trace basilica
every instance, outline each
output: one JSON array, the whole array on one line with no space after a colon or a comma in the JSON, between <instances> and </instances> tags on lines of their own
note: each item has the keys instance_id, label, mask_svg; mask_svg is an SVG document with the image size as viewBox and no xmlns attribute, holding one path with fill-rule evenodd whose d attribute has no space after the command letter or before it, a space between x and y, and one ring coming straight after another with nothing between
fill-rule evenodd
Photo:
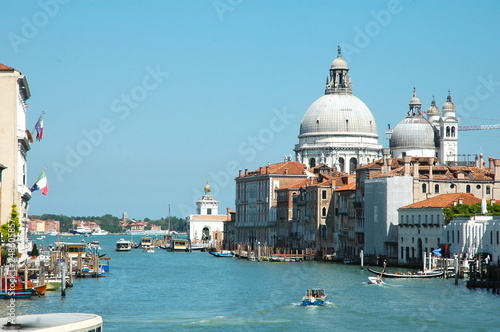
<instances>
[{"instance_id":1,"label":"basilica","mask_svg":"<svg viewBox=\"0 0 500 332\"><path fill-rule=\"evenodd\" d=\"M240 171L236 178L235 217L223 228L231 230L232 240L224 244L227 250L237 245L253 250L258 244L281 250L307 250L315 252L317 258L356 259L361 254L387 258L402 263L417 262L439 248L472 255L481 250L489 252L495 259L499 259L500 226L496 216L488 214L488 210L497 209L496 200L500 193L500 159L488 158L488 165L481 154L472 162L460 162L458 150L458 118L450 92L440 110L433 98L427 111L422 110L422 104L414 87L406 112L402 106L401 121L393 128L386 131L390 147L383 149L379 143L375 118L366 104L354 95L348 66L339 47L337 57L330 66L324 94L311 104L302 118L297 144L294 149L296 160L287 157L281 162L264 166L256 170ZM479 200L484 202L482 226L485 218L492 221L479 238L458 239L460 234L472 234L476 222L450 223L443 210L449 207ZM496 247L488 247L485 243L496 243Z\"/></svg>"}]
</instances>

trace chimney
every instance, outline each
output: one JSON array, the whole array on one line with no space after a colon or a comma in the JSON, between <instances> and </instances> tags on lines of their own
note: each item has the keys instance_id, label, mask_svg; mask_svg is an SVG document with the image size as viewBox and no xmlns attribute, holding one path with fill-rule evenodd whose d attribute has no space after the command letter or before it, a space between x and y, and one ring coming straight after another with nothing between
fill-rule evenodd
<instances>
[{"instance_id":1,"label":"chimney","mask_svg":"<svg viewBox=\"0 0 500 332\"><path fill-rule=\"evenodd\" d=\"M484 154L480 153L480 162L479 166L481 169L484 168L484 162L483 155Z\"/></svg>"},{"instance_id":2,"label":"chimney","mask_svg":"<svg viewBox=\"0 0 500 332\"><path fill-rule=\"evenodd\" d=\"M494 176L494 180L496 181L500 180L500 159L495 159L493 160L494 168L494 173L493 171Z\"/></svg>"},{"instance_id":3,"label":"chimney","mask_svg":"<svg viewBox=\"0 0 500 332\"><path fill-rule=\"evenodd\" d=\"M493 171L493 162L494 158L492 157L488 157L489 163L489 170L492 171Z\"/></svg>"},{"instance_id":4,"label":"chimney","mask_svg":"<svg viewBox=\"0 0 500 332\"><path fill-rule=\"evenodd\" d=\"M463 204L463 198L458 198L458 204Z\"/></svg>"},{"instance_id":5,"label":"chimney","mask_svg":"<svg viewBox=\"0 0 500 332\"><path fill-rule=\"evenodd\" d=\"M428 158L429 170L429 179L432 179L433 177L433 166L435 158L434 157L430 157Z\"/></svg>"},{"instance_id":6,"label":"chimney","mask_svg":"<svg viewBox=\"0 0 500 332\"><path fill-rule=\"evenodd\" d=\"M390 149L385 148L387 149L383 149L383 166L381 167L381 171L382 173L386 173L390 171L391 169L390 165L391 167Z\"/></svg>"},{"instance_id":7,"label":"chimney","mask_svg":"<svg viewBox=\"0 0 500 332\"><path fill-rule=\"evenodd\" d=\"M248 174L248 169L245 169L245 176L249 175Z\"/></svg>"},{"instance_id":8,"label":"chimney","mask_svg":"<svg viewBox=\"0 0 500 332\"><path fill-rule=\"evenodd\" d=\"M239 172L239 176L237 177L241 177L242 175L242 171L240 168Z\"/></svg>"},{"instance_id":9,"label":"chimney","mask_svg":"<svg viewBox=\"0 0 500 332\"><path fill-rule=\"evenodd\" d=\"M404 167L404 176L410 176L411 174L410 161L411 163L411 156L405 156L403 157Z\"/></svg>"},{"instance_id":10,"label":"chimney","mask_svg":"<svg viewBox=\"0 0 500 332\"><path fill-rule=\"evenodd\" d=\"M419 178L419 162L418 160L414 162L413 167L413 177L415 178Z\"/></svg>"}]
</instances>

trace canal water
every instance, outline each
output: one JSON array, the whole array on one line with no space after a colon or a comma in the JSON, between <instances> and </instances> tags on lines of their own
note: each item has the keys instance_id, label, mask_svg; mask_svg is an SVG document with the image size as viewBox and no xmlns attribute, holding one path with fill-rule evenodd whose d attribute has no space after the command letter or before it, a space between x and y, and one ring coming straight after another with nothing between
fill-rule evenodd
<instances>
[{"instance_id":1,"label":"canal water","mask_svg":"<svg viewBox=\"0 0 500 332\"><path fill-rule=\"evenodd\" d=\"M99 240L104 254L111 257L109 274L104 278L75 280L75 287L67 289L64 299L58 292L49 292L42 297L16 301L17 314L60 312L96 313L104 318L104 331L304 331L398 331L402 330L423 331L455 331L459 330L500 331L498 312L500 297L482 290L467 290L462 279L457 286L452 279L428 279L424 280L386 279L384 285L367 285L368 276L373 274L358 266L319 262L282 263L278 262L255 262L230 258L216 258L204 252L174 253L158 249L153 253L145 253L138 249L127 252L114 252L114 245L121 236L108 235L89 238ZM306 290L315 287L324 288L329 295L326 307L302 307L299 303ZM0 300L0 314L6 317L8 300ZM46 236L44 246L54 241L55 237Z\"/></svg>"}]
</instances>

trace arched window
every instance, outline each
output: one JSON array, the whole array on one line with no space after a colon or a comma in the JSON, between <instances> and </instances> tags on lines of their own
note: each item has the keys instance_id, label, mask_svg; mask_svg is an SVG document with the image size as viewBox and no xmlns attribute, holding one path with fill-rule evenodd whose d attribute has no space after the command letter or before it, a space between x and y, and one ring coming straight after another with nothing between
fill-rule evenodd
<instances>
[{"instance_id":1,"label":"arched window","mask_svg":"<svg viewBox=\"0 0 500 332\"><path fill-rule=\"evenodd\" d=\"M323 207L322 210L322 217L326 217L327 213L327 211L326 207Z\"/></svg>"},{"instance_id":2,"label":"arched window","mask_svg":"<svg viewBox=\"0 0 500 332\"><path fill-rule=\"evenodd\" d=\"M466 193L471 193L471 187L472 186L468 185L466 187Z\"/></svg>"},{"instance_id":3,"label":"arched window","mask_svg":"<svg viewBox=\"0 0 500 332\"><path fill-rule=\"evenodd\" d=\"M343 158L341 156L339 159L340 170L341 172L345 172L345 162Z\"/></svg>"},{"instance_id":4,"label":"arched window","mask_svg":"<svg viewBox=\"0 0 500 332\"><path fill-rule=\"evenodd\" d=\"M350 161L350 173L352 174L354 173L356 168L357 168L357 162L356 158L351 158Z\"/></svg>"},{"instance_id":5,"label":"arched window","mask_svg":"<svg viewBox=\"0 0 500 332\"><path fill-rule=\"evenodd\" d=\"M451 127L451 136L454 137L455 137L455 127Z\"/></svg>"},{"instance_id":6,"label":"arched window","mask_svg":"<svg viewBox=\"0 0 500 332\"><path fill-rule=\"evenodd\" d=\"M439 193L439 191L440 189L438 184L435 184L434 191L434 193Z\"/></svg>"},{"instance_id":7,"label":"arched window","mask_svg":"<svg viewBox=\"0 0 500 332\"><path fill-rule=\"evenodd\" d=\"M450 126L446 127L446 137L450 137L450 127L448 127Z\"/></svg>"},{"instance_id":8,"label":"arched window","mask_svg":"<svg viewBox=\"0 0 500 332\"><path fill-rule=\"evenodd\" d=\"M422 193L426 193L427 191L427 187L425 183L423 184L422 185Z\"/></svg>"},{"instance_id":9,"label":"arched window","mask_svg":"<svg viewBox=\"0 0 500 332\"><path fill-rule=\"evenodd\" d=\"M316 166L316 162L315 158L310 158L309 162L310 164L310 168L312 168Z\"/></svg>"},{"instance_id":10,"label":"arched window","mask_svg":"<svg viewBox=\"0 0 500 332\"><path fill-rule=\"evenodd\" d=\"M490 186L486 186L486 194L489 195L491 194L491 190Z\"/></svg>"},{"instance_id":11,"label":"arched window","mask_svg":"<svg viewBox=\"0 0 500 332\"><path fill-rule=\"evenodd\" d=\"M202 231L202 240L205 241L209 241L211 240L210 235L210 231L208 227L204 227Z\"/></svg>"}]
</instances>

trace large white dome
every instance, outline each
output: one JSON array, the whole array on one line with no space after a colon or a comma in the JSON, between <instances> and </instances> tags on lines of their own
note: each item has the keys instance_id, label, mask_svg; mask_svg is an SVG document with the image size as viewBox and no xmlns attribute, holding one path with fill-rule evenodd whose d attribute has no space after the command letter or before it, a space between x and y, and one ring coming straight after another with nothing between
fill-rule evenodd
<instances>
[{"instance_id":1,"label":"large white dome","mask_svg":"<svg viewBox=\"0 0 500 332\"><path fill-rule=\"evenodd\" d=\"M315 136L320 135L364 136L378 138L376 123L374 118L368 107L358 98L351 94L339 93L341 94L328 94L321 97L314 102L308 109L302 119L299 137L313 135Z\"/></svg>"}]
</instances>

